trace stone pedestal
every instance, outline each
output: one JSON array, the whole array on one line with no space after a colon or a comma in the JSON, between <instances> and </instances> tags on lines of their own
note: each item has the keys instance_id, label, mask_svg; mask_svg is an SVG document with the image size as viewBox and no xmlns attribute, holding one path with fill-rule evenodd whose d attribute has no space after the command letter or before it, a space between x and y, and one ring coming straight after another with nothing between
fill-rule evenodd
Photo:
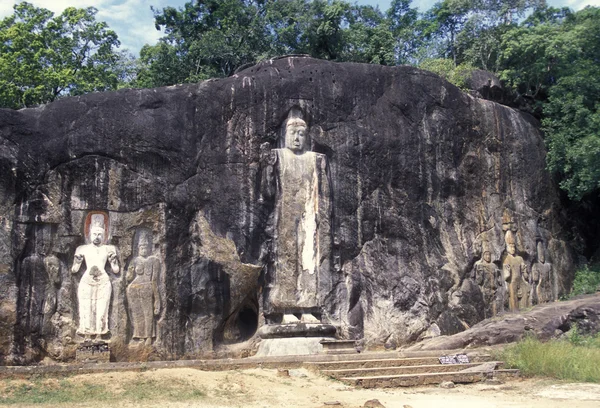
<instances>
[{"instance_id":1,"label":"stone pedestal","mask_svg":"<svg viewBox=\"0 0 600 408\"><path fill-rule=\"evenodd\" d=\"M109 343L102 341L96 341L94 342L84 342L77 348L76 353L76 361L79 363L106 363L110 362L110 352Z\"/></svg>"},{"instance_id":2,"label":"stone pedestal","mask_svg":"<svg viewBox=\"0 0 600 408\"><path fill-rule=\"evenodd\" d=\"M261 357L268 356L306 355L323 353L323 347L322 340L331 341L335 340L336 327L330 324L312 323L293 323L291 324L278 324L266 325L260 328L258 333L261 338L258 351L256 355Z\"/></svg>"}]
</instances>

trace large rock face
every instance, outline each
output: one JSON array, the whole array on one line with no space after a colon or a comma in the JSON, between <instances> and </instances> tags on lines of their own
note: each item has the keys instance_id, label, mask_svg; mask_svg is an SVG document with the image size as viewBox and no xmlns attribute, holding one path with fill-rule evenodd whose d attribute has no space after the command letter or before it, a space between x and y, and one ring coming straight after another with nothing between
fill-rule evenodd
<instances>
[{"instance_id":1,"label":"large rock face","mask_svg":"<svg viewBox=\"0 0 600 408\"><path fill-rule=\"evenodd\" d=\"M197 357L218 347L250 340L263 321L263 288L272 234L268 223L277 204L263 195L261 182L269 149L277 147L282 124L292 109L299 109L308 124L312 151L324 155L329 165L331 234L329 293L322 293L323 319L340 327L337 334L395 347L431 333L454 334L485 318L494 300L499 313L508 306L508 285L517 278L528 281L530 302L537 302L535 275L548 275L549 299L566 292L572 277L573 264L557 190L545 169L543 141L531 117L489 101L473 98L433 74L413 68L331 63L298 56L264 62L226 79L157 89L129 90L68 98L34 109L0 112L0 354L5 362L26 362L46 356L69 361L83 336L76 333L80 319L78 292L80 285L94 286L99 279L110 280L112 291L106 318L113 350L130 350L145 342L162 358ZM90 266L74 271L77 247L91 245L94 218L104 227L102 256L109 260L114 246L118 273L107 262L101 275ZM492 289L480 276L486 270L499 271ZM485 267L481 267L482 249L489 254Z\"/></svg>"}]
</instances>

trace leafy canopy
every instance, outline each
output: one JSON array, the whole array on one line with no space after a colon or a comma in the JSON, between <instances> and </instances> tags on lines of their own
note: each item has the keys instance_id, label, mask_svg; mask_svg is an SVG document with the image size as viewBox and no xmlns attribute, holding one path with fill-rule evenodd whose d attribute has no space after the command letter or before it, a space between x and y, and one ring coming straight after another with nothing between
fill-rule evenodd
<instances>
[{"instance_id":1,"label":"leafy canopy","mask_svg":"<svg viewBox=\"0 0 600 408\"><path fill-rule=\"evenodd\" d=\"M113 50L120 44L114 31L108 29L106 23L95 21L96 8L91 7L84 9L68 8L56 18L49 10L34 7L31 3L24 2L14 6L14 14L0 21L0 106L14 108L19 108L52 101L63 95L77 95L89 92L113 89L117 88L118 76L114 69L120 56Z\"/></svg>"}]
</instances>

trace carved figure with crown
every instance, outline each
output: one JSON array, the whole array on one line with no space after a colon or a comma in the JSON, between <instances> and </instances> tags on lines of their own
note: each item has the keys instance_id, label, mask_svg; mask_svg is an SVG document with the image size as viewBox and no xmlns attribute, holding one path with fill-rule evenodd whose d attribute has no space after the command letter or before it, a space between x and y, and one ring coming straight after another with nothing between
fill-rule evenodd
<instances>
[{"instance_id":1,"label":"carved figure with crown","mask_svg":"<svg viewBox=\"0 0 600 408\"><path fill-rule=\"evenodd\" d=\"M504 278L508 285L508 294L509 310L514 311L531 306L530 294L531 288L529 281L529 271L522 257L517 254L515 237L512 231L508 230L505 236L505 240L507 252L503 262Z\"/></svg>"},{"instance_id":2,"label":"carved figure with crown","mask_svg":"<svg viewBox=\"0 0 600 408\"><path fill-rule=\"evenodd\" d=\"M484 312L484 318L488 318L494 316L503 310L503 283L502 276L498 267L492 262L491 249L488 241L483 241L482 246L482 258L475 263L475 276L477 284L481 287L485 307Z\"/></svg>"},{"instance_id":3,"label":"carved figure with crown","mask_svg":"<svg viewBox=\"0 0 600 408\"><path fill-rule=\"evenodd\" d=\"M137 252L135 257L129 265L126 278L130 283L126 290L129 307L129 311L133 328L133 339L148 345L152 345L152 340L155 336L155 315L159 315L161 306L158 288L158 281L161 268L161 263L159 259L152 254L152 235L150 231L142 229L135 235Z\"/></svg>"},{"instance_id":4,"label":"carved figure with crown","mask_svg":"<svg viewBox=\"0 0 600 408\"><path fill-rule=\"evenodd\" d=\"M85 270L80 280L77 293L79 316L79 325L77 333L88 338L109 333L108 317L112 288L111 282L106 269L107 265L112 273L116 274L120 273L116 247L106 243L108 217L101 213L93 213L88 216L89 221L89 230L86 236L89 243L78 247L75 252L71 273L78 273L81 267L85 262Z\"/></svg>"}]
</instances>

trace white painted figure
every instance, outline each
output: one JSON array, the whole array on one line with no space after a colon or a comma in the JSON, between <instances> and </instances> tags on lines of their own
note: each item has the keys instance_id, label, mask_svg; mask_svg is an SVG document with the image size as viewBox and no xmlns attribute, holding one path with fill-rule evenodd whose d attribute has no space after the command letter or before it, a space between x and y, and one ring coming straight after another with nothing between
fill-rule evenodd
<instances>
[{"instance_id":1,"label":"white painted figure","mask_svg":"<svg viewBox=\"0 0 600 408\"><path fill-rule=\"evenodd\" d=\"M118 274L120 270L115 247L111 245L106 245L105 238L104 215L100 214L93 214L90 230L90 244L80 246L76 249L71 273L77 273L85 261L86 269L80 281L77 294L79 307L79 326L77 333L87 338L93 336L109 333L108 318L109 307L112 290L112 286L105 268L107 263L114 274Z\"/></svg>"}]
</instances>

